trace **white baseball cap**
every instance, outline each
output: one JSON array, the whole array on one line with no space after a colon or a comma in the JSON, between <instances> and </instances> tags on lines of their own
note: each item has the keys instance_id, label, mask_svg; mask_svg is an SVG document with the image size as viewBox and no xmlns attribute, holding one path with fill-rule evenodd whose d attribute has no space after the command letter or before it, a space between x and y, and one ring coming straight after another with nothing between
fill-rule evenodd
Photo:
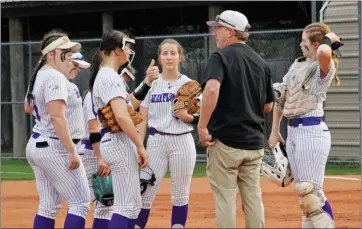
<instances>
[{"instance_id":1,"label":"white baseball cap","mask_svg":"<svg viewBox=\"0 0 362 229\"><path fill-rule=\"evenodd\" d=\"M220 15L217 15L215 20L213 21L208 21L206 22L208 26L212 27L221 26L227 27L232 29L240 31L245 31L246 33L247 29L246 28L248 24L248 20L245 15L239 12L230 10L225 10L227 11L223 11Z\"/></svg>"},{"instance_id":2,"label":"white baseball cap","mask_svg":"<svg viewBox=\"0 0 362 229\"><path fill-rule=\"evenodd\" d=\"M82 54L78 52L74 53L72 55L72 61L73 61L79 64L80 68L86 69L90 67L90 63L89 63L85 61L84 62L84 58Z\"/></svg>"}]
</instances>

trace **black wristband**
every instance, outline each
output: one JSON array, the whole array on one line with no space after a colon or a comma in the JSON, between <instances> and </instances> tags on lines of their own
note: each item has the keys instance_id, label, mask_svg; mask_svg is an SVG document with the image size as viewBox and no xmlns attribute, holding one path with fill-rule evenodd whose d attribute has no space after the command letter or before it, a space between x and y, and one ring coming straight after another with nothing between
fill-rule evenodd
<instances>
[{"instance_id":1,"label":"black wristband","mask_svg":"<svg viewBox=\"0 0 362 229\"><path fill-rule=\"evenodd\" d=\"M99 142L100 142L100 141L102 137L101 133L99 132L95 133L91 133L90 132L89 139L92 145L93 144Z\"/></svg>"},{"instance_id":2,"label":"black wristband","mask_svg":"<svg viewBox=\"0 0 362 229\"><path fill-rule=\"evenodd\" d=\"M193 119L194 120L190 123L194 124L198 124L200 115L199 113L194 113L193 115L192 113Z\"/></svg>"},{"instance_id":3,"label":"black wristband","mask_svg":"<svg viewBox=\"0 0 362 229\"><path fill-rule=\"evenodd\" d=\"M140 101L143 101L146 96L148 92L151 87L149 87L144 81L134 90L133 94L136 99Z\"/></svg>"},{"instance_id":4,"label":"black wristband","mask_svg":"<svg viewBox=\"0 0 362 229\"><path fill-rule=\"evenodd\" d=\"M325 44L329 46L331 46L332 43L331 42L330 38L326 36L324 36L322 40L319 41L319 43L320 45Z\"/></svg>"}]
</instances>

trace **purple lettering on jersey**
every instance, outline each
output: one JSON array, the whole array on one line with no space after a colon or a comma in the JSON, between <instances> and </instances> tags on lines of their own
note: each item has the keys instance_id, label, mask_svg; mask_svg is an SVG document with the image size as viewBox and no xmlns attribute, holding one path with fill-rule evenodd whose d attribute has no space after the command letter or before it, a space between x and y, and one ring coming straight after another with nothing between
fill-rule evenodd
<instances>
[{"instance_id":1,"label":"purple lettering on jersey","mask_svg":"<svg viewBox=\"0 0 362 229\"><path fill-rule=\"evenodd\" d=\"M31 95L34 111L35 113L34 117L35 115L35 120L36 118L39 122L41 120L38 110L37 106L35 104L35 98L34 94Z\"/></svg>"},{"instance_id":2,"label":"purple lettering on jersey","mask_svg":"<svg viewBox=\"0 0 362 229\"><path fill-rule=\"evenodd\" d=\"M90 92L89 92L91 97L92 109L92 111L95 116L96 118L97 116L97 112L95 111L93 98L93 94Z\"/></svg>"},{"instance_id":3,"label":"purple lettering on jersey","mask_svg":"<svg viewBox=\"0 0 362 229\"><path fill-rule=\"evenodd\" d=\"M77 96L78 99L80 96L80 94L78 90L76 89L74 89L74 91Z\"/></svg>"},{"instance_id":4,"label":"purple lettering on jersey","mask_svg":"<svg viewBox=\"0 0 362 229\"><path fill-rule=\"evenodd\" d=\"M151 94L151 103L152 103L169 102L174 100L176 96L175 94L171 93L163 93L161 94Z\"/></svg>"}]
</instances>

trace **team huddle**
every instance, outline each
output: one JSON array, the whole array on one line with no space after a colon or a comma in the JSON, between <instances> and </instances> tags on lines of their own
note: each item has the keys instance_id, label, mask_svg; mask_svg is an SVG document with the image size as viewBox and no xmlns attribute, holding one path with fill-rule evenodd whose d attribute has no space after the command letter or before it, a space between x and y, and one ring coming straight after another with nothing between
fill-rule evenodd
<instances>
[{"instance_id":1,"label":"team huddle","mask_svg":"<svg viewBox=\"0 0 362 229\"><path fill-rule=\"evenodd\" d=\"M179 65L184 59L184 49L177 40L165 39L158 47L158 60L162 71L151 61L143 82L131 93L126 82L135 79L136 70L131 66L135 53L132 48L136 41L117 29L104 32L99 46L90 63L86 62L81 53L81 44L70 40L65 32L53 29L44 36L40 46L42 57L30 80L24 107L27 113L34 116L36 122L26 148L27 159L34 171L40 201L33 228L54 228L56 216L64 199L69 205L63 228L85 228L85 221L90 210L90 202L94 201L94 216L92 228L145 228L160 184L169 168L173 187L171 193L172 205L171 228L185 228L187 219L190 187L196 160L196 147L191 133L200 120L205 120L203 102L207 97L203 96L202 89L207 90L209 83L204 82L203 86L198 82L179 72ZM334 62L329 59L322 64L312 60L298 59L293 65L284 79L283 84L266 84L269 89L283 95L275 99L273 130L269 143L275 154L281 151L284 142L279 133L281 113L290 120L298 116L300 122L293 121L288 129L287 149L284 158L289 164L277 178L272 176L274 168L260 162L256 166L259 177L259 170L282 186L287 186L294 179L303 214L303 227L318 228L335 227L332 210L322 190L325 160L329 153L330 137L326 124L318 116L323 115L321 103L336 72ZM304 152L299 152L299 145L308 145L307 138L298 138L299 134L307 135L311 132L320 132L321 141L325 141L326 148L313 151L318 159L314 168L318 175L305 169L308 165L300 162L310 158L303 159ZM213 26L218 28L212 33L220 42L223 38L220 28L224 26L229 31L245 30L246 23L243 28L233 25L234 17L246 17L236 11L228 11L218 16ZM82 69L89 69L89 89L82 95L72 81ZM318 95L317 100L305 94L305 110L301 109L302 103L294 104L293 99L303 93L298 88L298 84L308 84L308 92ZM208 148L208 157L212 157L212 146L221 144L204 131L199 138ZM255 216L250 215L248 227L264 227L264 212L255 212ZM315 41L323 40L319 45L328 50L331 44L341 43L335 35L330 37L322 36ZM217 227L233 222L222 223L223 209L216 209ZM306 32L317 33L321 31L316 25L307 28ZM308 38L303 38L305 53L310 52ZM304 117L309 119L308 127L298 127ZM261 105L273 103L270 99L265 99ZM214 190L217 208L220 200ZM260 211L264 211L259 197L260 204ZM258 149L262 155L265 149ZM208 160L208 169L212 166Z\"/></svg>"}]
</instances>

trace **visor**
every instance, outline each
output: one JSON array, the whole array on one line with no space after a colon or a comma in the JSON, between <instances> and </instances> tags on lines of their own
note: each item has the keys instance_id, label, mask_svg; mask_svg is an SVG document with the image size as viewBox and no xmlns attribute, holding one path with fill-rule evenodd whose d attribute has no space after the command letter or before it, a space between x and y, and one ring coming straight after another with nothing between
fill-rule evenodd
<instances>
[{"instance_id":1,"label":"visor","mask_svg":"<svg viewBox=\"0 0 362 229\"><path fill-rule=\"evenodd\" d=\"M77 42L73 42L66 36L64 36L52 42L41 51L41 52L43 56L52 51L58 48L61 49L72 49L72 52L76 52L77 51L81 48L81 44Z\"/></svg>"},{"instance_id":2,"label":"visor","mask_svg":"<svg viewBox=\"0 0 362 229\"><path fill-rule=\"evenodd\" d=\"M85 61L84 62L84 58L82 54L78 52L76 54L75 52L72 56L72 61L73 61L79 64L80 68L87 69L91 66L90 63L89 63Z\"/></svg>"}]
</instances>

